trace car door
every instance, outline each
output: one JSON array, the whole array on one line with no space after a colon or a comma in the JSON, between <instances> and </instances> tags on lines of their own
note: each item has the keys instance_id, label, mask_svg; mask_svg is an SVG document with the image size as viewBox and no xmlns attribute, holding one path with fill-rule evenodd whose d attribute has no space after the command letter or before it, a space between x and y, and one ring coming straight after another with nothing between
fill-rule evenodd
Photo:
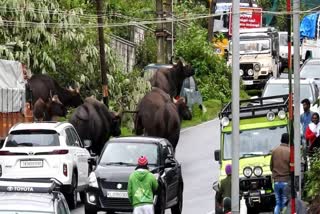
<instances>
[{"instance_id":1,"label":"car door","mask_svg":"<svg viewBox=\"0 0 320 214\"><path fill-rule=\"evenodd\" d=\"M166 144L168 145L164 147L164 153L168 155L165 156L171 155L173 157L172 160L175 164L171 167L166 167L165 170L165 178L167 185L167 202L171 201L172 200L176 197L178 193L179 183L179 173L181 170L181 168L179 164L175 158L174 155L173 150L173 146L172 148L171 144Z\"/></svg>"},{"instance_id":2,"label":"car door","mask_svg":"<svg viewBox=\"0 0 320 214\"><path fill-rule=\"evenodd\" d=\"M78 174L79 172L78 178L79 180L78 181L79 185L83 185L87 184L89 169L88 163L88 159L90 156L89 152L85 149L83 145L74 128L70 128L70 131L72 135L74 144L73 145L74 149L76 150L77 164Z\"/></svg>"}]
</instances>

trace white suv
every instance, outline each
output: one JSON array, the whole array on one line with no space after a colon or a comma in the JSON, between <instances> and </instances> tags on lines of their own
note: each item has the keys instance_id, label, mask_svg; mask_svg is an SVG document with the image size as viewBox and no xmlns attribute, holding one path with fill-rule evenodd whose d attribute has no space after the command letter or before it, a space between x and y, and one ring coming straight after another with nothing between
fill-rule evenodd
<instances>
[{"instance_id":1,"label":"white suv","mask_svg":"<svg viewBox=\"0 0 320 214\"><path fill-rule=\"evenodd\" d=\"M75 208L77 201L77 192L80 192L81 201L85 198L84 190L88 185L88 181L89 170L88 161L90 154L86 148L91 145L84 146L72 124L65 122L40 122L38 123L21 123L16 125L11 128L2 148L0 150L0 176L3 178L44 178L42 179L54 178L60 181L63 185L61 190L65 196L71 209Z\"/></svg>"}]
</instances>

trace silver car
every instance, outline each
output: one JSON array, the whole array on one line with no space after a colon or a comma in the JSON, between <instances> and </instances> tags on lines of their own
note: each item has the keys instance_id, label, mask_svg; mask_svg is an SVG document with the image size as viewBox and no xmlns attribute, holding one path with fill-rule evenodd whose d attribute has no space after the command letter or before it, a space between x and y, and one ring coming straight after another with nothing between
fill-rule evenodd
<instances>
[{"instance_id":1,"label":"silver car","mask_svg":"<svg viewBox=\"0 0 320 214\"><path fill-rule=\"evenodd\" d=\"M201 107L203 102L202 96L199 90L198 89L196 82L193 76L189 76L191 77L186 78L183 83L181 93L180 91L180 96L185 98L188 106L191 109L194 104L198 104L200 108ZM148 80L152 79L151 78L158 69L163 68L171 68L174 66L171 64L150 64L143 68L143 77L147 79Z\"/></svg>"},{"instance_id":2,"label":"silver car","mask_svg":"<svg viewBox=\"0 0 320 214\"><path fill-rule=\"evenodd\" d=\"M309 78L313 78L317 84L318 88L320 87L320 59L310 59L306 61L301 68L300 73L300 78L303 79Z\"/></svg>"}]
</instances>

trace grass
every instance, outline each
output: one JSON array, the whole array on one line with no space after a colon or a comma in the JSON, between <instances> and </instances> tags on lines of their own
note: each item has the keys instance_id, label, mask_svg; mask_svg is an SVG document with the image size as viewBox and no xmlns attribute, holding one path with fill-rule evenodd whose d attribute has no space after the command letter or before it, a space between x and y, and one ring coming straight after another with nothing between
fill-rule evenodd
<instances>
[{"instance_id":1,"label":"grass","mask_svg":"<svg viewBox=\"0 0 320 214\"><path fill-rule=\"evenodd\" d=\"M203 102L204 109L202 111L198 106L194 106L192 110L193 114L193 116L192 120L188 121L184 120L183 122L182 120L182 128L184 128L194 126L199 124L213 119L217 117L218 116L218 112L220 111L222 106L221 101L217 100L209 100Z\"/></svg>"}]
</instances>

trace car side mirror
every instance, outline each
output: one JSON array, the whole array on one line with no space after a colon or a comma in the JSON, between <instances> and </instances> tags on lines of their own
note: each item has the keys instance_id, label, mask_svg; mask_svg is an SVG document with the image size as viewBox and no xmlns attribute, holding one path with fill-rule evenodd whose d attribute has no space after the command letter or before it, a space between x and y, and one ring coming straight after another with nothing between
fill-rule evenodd
<instances>
[{"instance_id":1,"label":"car side mirror","mask_svg":"<svg viewBox=\"0 0 320 214\"><path fill-rule=\"evenodd\" d=\"M220 161L220 155L221 151L219 150L215 150L214 153L215 161Z\"/></svg>"},{"instance_id":2,"label":"car side mirror","mask_svg":"<svg viewBox=\"0 0 320 214\"><path fill-rule=\"evenodd\" d=\"M176 164L174 160L172 159L167 158L165 161L165 163L164 167L167 168L171 168L175 166Z\"/></svg>"},{"instance_id":3,"label":"car side mirror","mask_svg":"<svg viewBox=\"0 0 320 214\"><path fill-rule=\"evenodd\" d=\"M96 166L97 162L96 163L96 158L95 157L91 157L89 158L88 159L88 164L91 166Z\"/></svg>"},{"instance_id":4,"label":"car side mirror","mask_svg":"<svg viewBox=\"0 0 320 214\"><path fill-rule=\"evenodd\" d=\"M85 148L87 148L91 147L92 143L92 141L88 139L86 139L83 141Z\"/></svg>"}]
</instances>

